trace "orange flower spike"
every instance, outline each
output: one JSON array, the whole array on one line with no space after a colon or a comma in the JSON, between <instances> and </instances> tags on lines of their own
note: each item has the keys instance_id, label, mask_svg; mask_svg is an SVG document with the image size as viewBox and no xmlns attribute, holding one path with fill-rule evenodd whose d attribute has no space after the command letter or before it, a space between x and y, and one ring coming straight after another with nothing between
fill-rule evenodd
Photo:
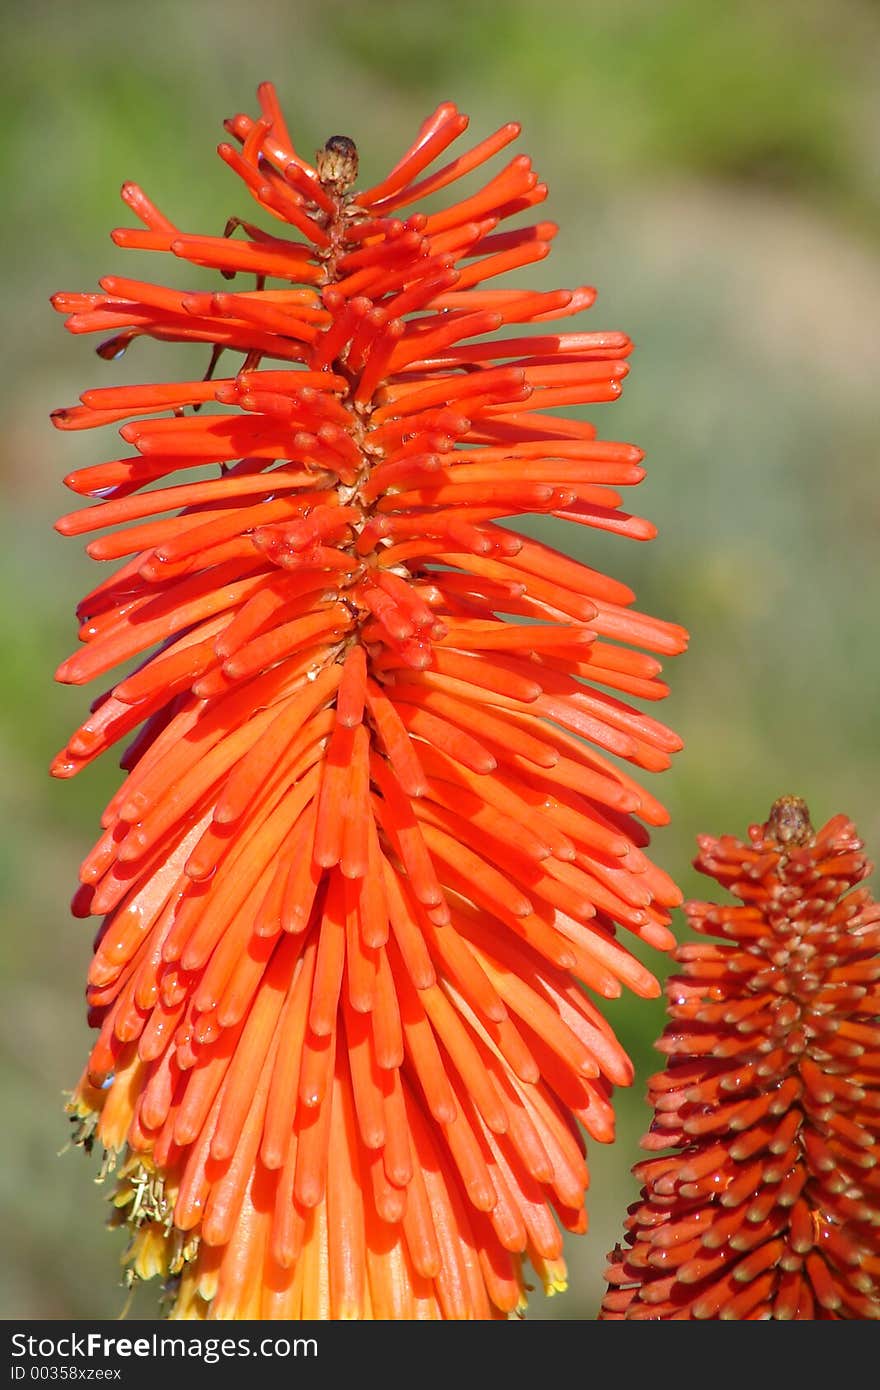
<instances>
[{"instance_id":1,"label":"orange flower spike","mask_svg":"<svg viewBox=\"0 0 880 1390\"><path fill-rule=\"evenodd\" d=\"M696 866L728 889L743 904L731 907L693 901L685 906L691 928L723 942L684 942L673 953L683 970L667 982L670 1021L658 1045L668 1058L667 1068L648 1083L656 1117L642 1147L673 1149L672 1156L640 1163L634 1170L644 1187L626 1222L626 1245L612 1251L601 1318L880 1319L880 1192L876 1180L880 1149L880 907L858 883L872 871L852 823L838 815L815 833L804 801L785 796L775 803L765 824L749 827L750 842L700 836Z\"/></svg>"},{"instance_id":2,"label":"orange flower spike","mask_svg":"<svg viewBox=\"0 0 880 1390\"><path fill-rule=\"evenodd\" d=\"M72 333L104 333L98 354L110 361L146 338L210 346L204 379L91 389L52 418L63 432L115 425L131 454L70 473L66 484L88 503L56 524L69 537L99 531L87 553L122 565L79 605L82 649L59 667L58 679L77 685L138 658L101 697L52 768L66 778L121 738L126 779L109 803L72 908L101 918L88 985L89 1018L99 1035L71 1109L84 1141L96 1133L120 1168L114 1221L133 1227L128 1260L134 1277L164 1276L172 1318L506 1317L525 1308L528 1259L551 1291L565 1286L561 1230L585 1231L588 1172L576 1122L601 1143L613 1137L612 1086L630 1082L630 1062L584 991L656 993L654 976L614 938L617 925L666 950L676 889L642 852L665 810L603 751L649 771L664 768L680 740L625 701L663 698L659 661L634 647L672 656L687 644L682 628L634 612L629 587L515 531L515 518L535 511L644 540L654 529L621 510L623 491L644 477L640 449L598 439L595 425L557 412L618 395L632 344L622 332L558 332L556 322L590 308L596 291L495 288L496 279L546 257L559 228L551 221L507 225L548 195L526 156L516 154L479 189L427 214L407 209L491 161L520 135L513 122L456 155L469 118L444 101L388 175L357 192L358 153L350 138L334 135L311 164L294 150L273 86L261 85L258 117L232 116L218 153L272 224L231 217L222 236L181 229L131 183L122 197L142 226L114 230L114 244L173 257L181 288L112 274L95 293L53 296ZM187 289L187 265L220 271L216 289ZM829 1157L858 1143L839 1121L824 1137ZM827 1109L821 1077L806 1082Z\"/></svg>"}]
</instances>

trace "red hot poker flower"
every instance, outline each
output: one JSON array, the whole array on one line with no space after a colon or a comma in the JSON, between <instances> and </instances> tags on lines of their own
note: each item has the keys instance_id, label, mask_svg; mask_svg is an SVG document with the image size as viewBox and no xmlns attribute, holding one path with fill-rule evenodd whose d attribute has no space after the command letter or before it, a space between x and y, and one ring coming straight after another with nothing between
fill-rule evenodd
<instances>
[{"instance_id":1,"label":"red hot poker flower","mask_svg":"<svg viewBox=\"0 0 880 1390\"><path fill-rule=\"evenodd\" d=\"M750 844L701 836L697 866L738 897L741 905L686 904L691 928L726 941L681 944L674 953L684 969L667 982L670 1019L659 1046L670 1062L649 1084L655 1119L643 1147L675 1151L643 1162L633 1170L645 1186L627 1221L627 1245L612 1252L602 1319L864 1319L880 1317L880 910L866 889L853 889L871 871L852 822L838 815L815 834L802 800L787 796L775 802L766 825L750 827Z\"/></svg>"},{"instance_id":2,"label":"red hot poker flower","mask_svg":"<svg viewBox=\"0 0 880 1390\"><path fill-rule=\"evenodd\" d=\"M183 232L130 183L122 196L144 227L114 231L115 243L256 279L256 286L191 292L111 275L98 293L55 296L70 331L110 333L98 353L112 359L139 336L211 346L207 379L93 390L53 418L61 430L116 424L133 453L69 475L68 486L97 502L57 523L64 535L104 532L87 546L93 558L124 562L80 604L82 650L61 665L59 679L79 685L133 660L139 664L99 698L53 769L69 777L119 739L135 736L121 760L128 776L106 810L101 837L83 864L73 911L102 918L87 987L91 1021L100 1032L72 1106L87 1139L122 1157L117 1217L131 1226L130 1271L169 1279L172 1316L236 1318L495 1318L523 1306L525 1256L549 1289L564 1285L561 1229L584 1230L587 1171L579 1122L599 1142L613 1137L612 1086L631 1081L631 1064L589 995L656 994L656 980L614 937L618 923L660 950L671 947L668 910L679 894L642 851L665 812L618 764L665 769L679 738L626 701L664 696L656 658L684 648L683 629L634 612L629 588L502 524L533 512L643 540L654 528L621 510L620 490L642 479L638 448L597 440L594 427L557 409L616 398L631 345L623 333L558 331L548 325L591 305L594 291L486 288L498 276L544 258L557 228L551 222L501 229L546 196L526 156L515 156L479 190L427 215L408 208L483 164L519 135L512 124L428 173L468 123L450 102L440 106L387 177L354 193L358 153L348 138L333 137L311 166L294 150L272 87L263 86L260 117L234 116L219 152L270 218L273 231L233 217L222 237ZM242 355L233 374L213 378L222 353Z\"/></svg>"}]
</instances>

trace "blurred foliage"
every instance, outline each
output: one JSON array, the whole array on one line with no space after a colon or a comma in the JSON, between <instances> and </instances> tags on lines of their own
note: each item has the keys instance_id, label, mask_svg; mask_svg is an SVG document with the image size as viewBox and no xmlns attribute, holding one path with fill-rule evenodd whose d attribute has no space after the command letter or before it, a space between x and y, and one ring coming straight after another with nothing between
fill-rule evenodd
<instances>
[{"instance_id":1,"label":"blurred foliage","mask_svg":"<svg viewBox=\"0 0 880 1390\"><path fill-rule=\"evenodd\" d=\"M67 900L118 774L109 762L73 784L51 784L44 769L92 695L53 686L50 673L75 640L73 599L95 583L94 567L50 529L67 504L60 477L113 451L115 436L53 436L46 415L90 386L183 371L183 349L150 346L108 369L85 341L66 338L46 302L56 288L89 288L107 271L181 281L182 268L112 248L106 232L128 216L116 199L123 178L138 180L170 215L192 231L220 230L230 212L247 215L244 194L213 154L225 115L254 107L254 86L267 76L277 82L297 144L307 154L339 130L356 136L366 182L380 175L436 102L450 97L471 114L475 139L513 117L551 192L546 212L562 226L553 256L530 278L543 286L591 281L602 291L593 324L627 329L639 346L622 403L595 412L602 432L645 447L650 474L631 504L661 526L650 547L556 529L543 534L633 585L642 608L684 622L694 634L691 652L670 665L671 696L659 713L685 736L687 747L656 786L673 819L655 838L655 855L692 896L703 891L689 864L697 831L742 833L784 791L805 795L818 821L844 809L880 854L877 601L880 573L877 414L880 208L878 204L880 12L870 0L752 2L541 0L360 0L262 0L261 5L34 1L7 24L0 103L6 135L0 154L6 208L0 230L6 262L2 454L0 785L2 935L0 1033L6 1145L0 1187L6 1254L0 1274L0 1311L5 1318L114 1318L124 1305L113 1270L120 1237L102 1231L103 1201L81 1156L55 1157L65 1138L61 1091L75 1083L88 1046L81 999L91 927L67 919ZM592 1145L592 1233L571 1247L572 1292L549 1303L536 1297L534 1316L594 1317L605 1252L620 1235L646 1112L643 1096L664 1004L623 1000L608 1008L638 1067L635 1087L619 1096L619 1142L603 1151ZM151 1316L151 1290L134 1307Z\"/></svg>"}]
</instances>

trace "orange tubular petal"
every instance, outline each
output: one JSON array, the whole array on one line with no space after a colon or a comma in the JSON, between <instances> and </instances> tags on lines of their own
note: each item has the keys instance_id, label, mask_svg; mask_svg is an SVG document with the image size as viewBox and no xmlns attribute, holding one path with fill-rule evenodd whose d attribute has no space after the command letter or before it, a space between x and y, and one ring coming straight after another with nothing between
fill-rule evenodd
<instances>
[{"instance_id":1,"label":"orange tubular petal","mask_svg":"<svg viewBox=\"0 0 880 1390\"><path fill-rule=\"evenodd\" d=\"M288 939L274 958L249 1017L233 1062L228 1072L224 1096L211 1143L211 1157L221 1161L232 1156L241 1131L243 1116L255 1093L255 1082L263 1069L290 981L296 956Z\"/></svg>"},{"instance_id":2,"label":"orange tubular petal","mask_svg":"<svg viewBox=\"0 0 880 1390\"><path fill-rule=\"evenodd\" d=\"M417 753L410 740L405 727L391 702L374 682L367 681L366 700L377 731L401 787L410 796L423 795L425 788L425 778L420 766Z\"/></svg>"},{"instance_id":3,"label":"orange tubular petal","mask_svg":"<svg viewBox=\"0 0 880 1390\"><path fill-rule=\"evenodd\" d=\"M301 1053L313 983L316 951L314 941L310 941L305 947L285 1002L279 1026L279 1045L270 1083L261 1149L261 1161L271 1169L280 1168L287 1158L292 1138L292 1117L295 1111Z\"/></svg>"},{"instance_id":4,"label":"orange tubular petal","mask_svg":"<svg viewBox=\"0 0 880 1390\"><path fill-rule=\"evenodd\" d=\"M518 136L522 127L517 123L511 122L504 126L492 136L481 142L466 154L459 156L441 169L415 184L409 184L402 192L384 197L382 201L385 210L425 197L461 177L493 156Z\"/></svg>"},{"instance_id":5,"label":"orange tubular petal","mask_svg":"<svg viewBox=\"0 0 880 1390\"><path fill-rule=\"evenodd\" d=\"M356 1012L343 997L346 1037L354 1103L362 1143L369 1150L383 1149L386 1137L382 1075L375 1057L370 1020L365 1014Z\"/></svg>"},{"instance_id":6,"label":"orange tubular petal","mask_svg":"<svg viewBox=\"0 0 880 1390\"><path fill-rule=\"evenodd\" d=\"M309 1017L309 1029L320 1038L334 1034L345 956L345 918L343 882L337 874L330 879L318 939L318 948Z\"/></svg>"},{"instance_id":7,"label":"orange tubular petal","mask_svg":"<svg viewBox=\"0 0 880 1390\"><path fill-rule=\"evenodd\" d=\"M403 862L419 902L444 912L444 894L413 808L403 795L398 785L375 758L372 762L372 775L383 794L383 799L373 797L373 807L378 820Z\"/></svg>"},{"instance_id":8,"label":"orange tubular petal","mask_svg":"<svg viewBox=\"0 0 880 1390\"><path fill-rule=\"evenodd\" d=\"M317 1087L312 1086L311 1072L305 1072L300 1084L300 1096L307 1092L309 1103L302 1108L302 1118L297 1125L297 1141L296 1166L293 1191L297 1200L303 1207L313 1208L321 1202L325 1190L327 1149L329 1141L329 1126L332 1098L328 1083L333 1071L336 1049L335 1035L330 1035L329 1044L319 1051L312 1047L306 1054L305 1063L314 1057L322 1074L320 1084L325 1088L319 1096Z\"/></svg>"},{"instance_id":9,"label":"orange tubular petal","mask_svg":"<svg viewBox=\"0 0 880 1390\"><path fill-rule=\"evenodd\" d=\"M384 181L360 195L360 199L365 206L375 205L405 186L457 138L467 126L469 118L453 110L445 121L406 156L387 177Z\"/></svg>"},{"instance_id":10,"label":"orange tubular petal","mask_svg":"<svg viewBox=\"0 0 880 1390\"><path fill-rule=\"evenodd\" d=\"M364 1203L358 1160L358 1143L351 1093L351 1083L341 1048L338 1053L332 1094L327 1189L330 1301L330 1316L336 1319L358 1319L362 1317L366 1290L366 1257Z\"/></svg>"}]
</instances>

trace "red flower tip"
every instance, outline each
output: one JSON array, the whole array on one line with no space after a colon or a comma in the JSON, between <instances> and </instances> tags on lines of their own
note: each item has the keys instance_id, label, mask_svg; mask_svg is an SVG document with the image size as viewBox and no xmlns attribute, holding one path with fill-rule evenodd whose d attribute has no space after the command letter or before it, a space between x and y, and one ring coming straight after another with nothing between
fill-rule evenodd
<instances>
[{"instance_id":1,"label":"red flower tip","mask_svg":"<svg viewBox=\"0 0 880 1390\"><path fill-rule=\"evenodd\" d=\"M785 796L775 803L765 824L750 827L748 843L702 836L696 865L740 900L737 907L695 902L684 905L690 925L697 933L724 937L724 944L684 942L673 953L683 970L667 982L670 1021L659 1044L668 1066L648 1083L655 1118L642 1147L673 1152L640 1163L634 1171L644 1186L626 1222L626 1245L611 1252L602 1319L862 1319L880 1316L880 905L858 884L871 870L852 822L838 815L815 833L804 801Z\"/></svg>"},{"instance_id":2,"label":"red flower tip","mask_svg":"<svg viewBox=\"0 0 880 1390\"><path fill-rule=\"evenodd\" d=\"M175 226L134 183L121 195L142 226L114 230L113 242L220 272L214 292L111 275L96 293L54 296L71 333L100 333L99 355L112 360L145 336L209 349L203 378L90 390L53 419L64 430L114 424L129 451L68 475L67 486L92 503L57 522L65 536L101 532L87 547L94 559L123 562L79 604L81 648L59 667L58 679L80 685L125 665L52 767L66 778L122 739L125 780L105 811L102 835L83 864L73 912L101 917L87 993L97 1039L72 1107L87 1139L122 1157L115 1206L132 1233L129 1270L167 1279L172 1317L504 1317L524 1304L526 1259L551 1291L565 1284L561 1231L583 1231L588 1176L580 1127L602 1143L613 1137L612 1087L630 1083L633 1068L590 995L655 994L656 980L616 937L618 926L664 950L678 890L642 851L666 811L620 764L661 771L681 741L630 702L663 698L659 660L685 648L682 628L635 612L630 588L511 528L514 518L535 512L640 540L654 529L622 509L622 492L644 476L637 447L598 439L593 424L558 411L615 399L631 342L622 332L561 331L556 322L591 306L593 289L536 291L496 280L547 255L556 225L509 225L547 195L525 156L514 157L478 190L426 215L409 209L497 156L520 132L513 123L438 166L468 119L443 102L386 178L358 193L354 142L334 135L311 165L295 151L271 85L261 86L259 119L235 115L219 149L272 228L233 216L222 235L196 235Z\"/></svg>"}]
</instances>

